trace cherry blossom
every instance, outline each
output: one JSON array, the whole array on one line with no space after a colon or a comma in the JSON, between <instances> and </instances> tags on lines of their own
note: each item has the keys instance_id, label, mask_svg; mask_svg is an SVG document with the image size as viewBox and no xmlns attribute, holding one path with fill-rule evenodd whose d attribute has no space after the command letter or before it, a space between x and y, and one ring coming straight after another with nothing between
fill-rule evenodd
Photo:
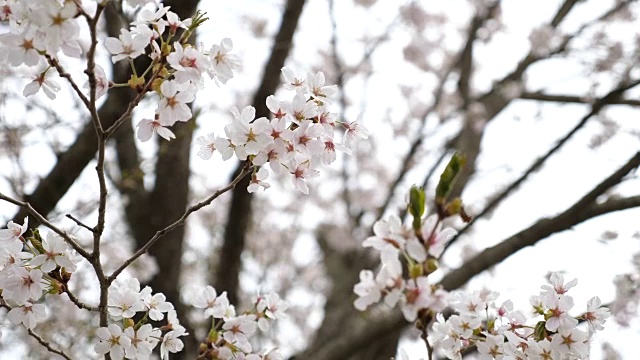
<instances>
[{"instance_id":1,"label":"cherry blossom","mask_svg":"<svg viewBox=\"0 0 640 360\"><path fill-rule=\"evenodd\" d=\"M356 139L368 139L368 131L361 123L357 122L352 122L348 124L344 123L340 124L345 128L344 141L344 145L348 148L352 147Z\"/></svg>"},{"instance_id":2,"label":"cherry blossom","mask_svg":"<svg viewBox=\"0 0 640 360\"><path fill-rule=\"evenodd\" d=\"M6 229L0 229L0 247L8 247L12 244L20 244L20 248L22 246L22 242L20 239L24 234L28 228L28 217L25 217L22 225L9 221Z\"/></svg>"},{"instance_id":3,"label":"cherry blossom","mask_svg":"<svg viewBox=\"0 0 640 360\"><path fill-rule=\"evenodd\" d=\"M580 329L574 328L561 331L553 335L551 342L552 347L556 349L561 353L569 353L581 358L583 358L589 355L589 349L588 334Z\"/></svg>"},{"instance_id":4,"label":"cherry blossom","mask_svg":"<svg viewBox=\"0 0 640 360\"><path fill-rule=\"evenodd\" d=\"M39 28L47 31L39 31L35 39L35 47L46 52L54 57L59 50L63 50L65 55L73 57L79 57L82 51L77 41L79 34L79 26L75 19L78 10L75 2L65 2L61 5L57 2L51 1L39 2L39 7L31 13L31 19L33 24Z\"/></svg>"},{"instance_id":5,"label":"cherry blossom","mask_svg":"<svg viewBox=\"0 0 640 360\"><path fill-rule=\"evenodd\" d=\"M176 353L181 351L184 346L183 342L179 338L180 336L189 335L183 327L173 330L167 332L164 336L161 345L161 349L160 351L162 360L169 359L169 353Z\"/></svg>"},{"instance_id":6,"label":"cherry blossom","mask_svg":"<svg viewBox=\"0 0 640 360\"><path fill-rule=\"evenodd\" d=\"M235 107L231 109L234 119L231 124L225 125L225 132L234 146L237 155L240 160L244 160L249 155L256 155L274 140L266 133L271 129L269 121L265 118L254 119L255 115L255 109L251 106L246 106L241 112Z\"/></svg>"},{"instance_id":7,"label":"cherry blossom","mask_svg":"<svg viewBox=\"0 0 640 360\"><path fill-rule=\"evenodd\" d=\"M362 246L367 247L372 247L380 252L385 246L391 246L397 249L401 249L404 245L406 240L403 235L406 232L402 225L401 221L396 215L391 215L385 220L379 220L374 223L373 229L375 236L371 236L362 242Z\"/></svg>"},{"instance_id":8,"label":"cherry blossom","mask_svg":"<svg viewBox=\"0 0 640 360\"><path fill-rule=\"evenodd\" d=\"M12 308L7 314L7 318L9 319L12 324L16 325L21 323L28 329L33 329L38 323L43 321L46 319L47 315L45 306L41 304L35 304L31 302L27 301L20 306Z\"/></svg>"},{"instance_id":9,"label":"cherry blossom","mask_svg":"<svg viewBox=\"0 0 640 360\"><path fill-rule=\"evenodd\" d=\"M314 74L309 73L307 76L307 83L306 81L307 88L313 98L323 103L329 100L332 96L336 94L338 90L337 86L333 85L325 85L325 78L324 73L320 72Z\"/></svg>"},{"instance_id":10,"label":"cherry blossom","mask_svg":"<svg viewBox=\"0 0 640 360\"><path fill-rule=\"evenodd\" d=\"M68 245L64 242L62 238L53 232L49 232L42 243L45 252L36 256L30 261L30 265L35 267L39 266L42 271L46 273L53 271L58 266L63 267L66 271L71 272L75 271L76 267L71 261L68 256Z\"/></svg>"},{"instance_id":11,"label":"cherry blossom","mask_svg":"<svg viewBox=\"0 0 640 360\"><path fill-rule=\"evenodd\" d=\"M207 317L213 316L215 318L225 318L235 316L235 311L232 305L229 304L226 291L219 295L218 297L215 288L207 286L199 293L198 293L192 301L192 305L197 308L205 308L204 316Z\"/></svg>"},{"instance_id":12,"label":"cherry blossom","mask_svg":"<svg viewBox=\"0 0 640 360\"><path fill-rule=\"evenodd\" d=\"M164 126L171 126L177 121L187 121L192 117L191 108L186 104L192 102L195 98L195 88L189 83L182 83L182 84L175 80L169 80L162 82L160 88L162 97L158 106L157 113L160 123Z\"/></svg>"},{"instance_id":13,"label":"cherry blossom","mask_svg":"<svg viewBox=\"0 0 640 360\"><path fill-rule=\"evenodd\" d=\"M120 359L124 358L125 350L131 348L131 339L126 336L118 325L114 324L111 324L106 327L97 328L96 334L100 340L95 346L94 349L98 354L104 354L108 353L112 359Z\"/></svg>"},{"instance_id":14,"label":"cherry blossom","mask_svg":"<svg viewBox=\"0 0 640 360\"><path fill-rule=\"evenodd\" d=\"M239 69L241 64L240 58L234 54L229 54L233 47L232 39L226 38L221 41L220 45L213 45L209 52L210 60L212 65L209 71L209 75L214 79L224 84L233 77L233 71Z\"/></svg>"},{"instance_id":15,"label":"cherry blossom","mask_svg":"<svg viewBox=\"0 0 640 360\"><path fill-rule=\"evenodd\" d=\"M108 89L109 89L110 83L106 76L106 75L102 67L98 65L95 65L94 72L96 83L96 99L98 99L107 93ZM85 88L89 88L88 80L85 84Z\"/></svg>"},{"instance_id":16,"label":"cherry blossom","mask_svg":"<svg viewBox=\"0 0 640 360\"><path fill-rule=\"evenodd\" d=\"M287 116L291 117L293 121L299 124L305 120L316 117L318 110L318 105L312 101L308 101L304 95L300 94L296 94L293 99L290 105L290 109L287 109Z\"/></svg>"},{"instance_id":17,"label":"cherry blossom","mask_svg":"<svg viewBox=\"0 0 640 360\"><path fill-rule=\"evenodd\" d=\"M425 239L426 246L430 255L436 258L439 258L443 251L445 246L453 236L454 236L458 233L452 228L442 228L442 223L438 221L437 216L433 215L428 217L424 220L422 225L423 233L423 239Z\"/></svg>"},{"instance_id":18,"label":"cherry blossom","mask_svg":"<svg viewBox=\"0 0 640 360\"><path fill-rule=\"evenodd\" d=\"M28 270L23 267L13 267L10 277L6 278L1 286L3 289L2 297L7 300L12 300L18 303L23 303L30 299L36 300L40 298L44 290L43 277L43 272L38 269L34 269Z\"/></svg>"},{"instance_id":19,"label":"cherry blossom","mask_svg":"<svg viewBox=\"0 0 640 360\"><path fill-rule=\"evenodd\" d=\"M110 37L105 40L104 44L107 49L112 55L112 62L114 63L127 58L134 59L143 54L144 54L146 46L149 45L149 38L139 35L134 37L131 32L125 29L121 29L121 33L119 38Z\"/></svg>"},{"instance_id":20,"label":"cherry blossom","mask_svg":"<svg viewBox=\"0 0 640 360\"><path fill-rule=\"evenodd\" d=\"M137 125L138 130L137 132L137 136L140 141L145 142L151 139L155 133L167 140L175 139L175 134L170 130L166 127L158 120L142 119Z\"/></svg>"},{"instance_id":21,"label":"cherry blossom","mask_svg":"<svg viewBox=\"0 0 640 360\"><path fill-rule=\"evenodd\" d=\"M588 301L587 306L587 311L582 317L588 321L590 332L594 332L598 330L603 330L604 328L603 324L605 323L607 318L610 317L611 313L609 309L605 307L601 307L601 301L599 297L595 296Z\"/></svg>"},{"instance_id":22,"label":"cherry blossom","mask_svg":"<svg viewBox=\"0 0 640 360\"><path fill-rule=\"evenodd\" d=\"M406 320L411 322L416 320L418 311L422 309L428 309L434 301L432 294L432 290L431 285L427 277L419 277L416 279L407 281L406 286L406 296L403 297L402 312Z\"/></svg>"},{"instance_id":23,"label":"cherry blossom","mask_svg":"<svg viewBox=\"0 0 640 360\"><path fill-rule=\"evenodd\" d=\"M34 69L29 70L32 75L28 76L33 80L26 85L23 91L23 95L27 97L35 94L39 91L42 90L48 98L52 100L56 97L55 93L61 90L61 86L50 78L54 71L46 65L42 65Z\"/></svg>"},{"instance_id":24,"label":"cherry blossom","mask_svg":"<svg viewBox=\"0 0 640 360\"><path fill-rule=\"evenodd\" d=\"M109 315L116 320L123 318L132 318L138 311L144 311L145 306L139 292L139 284L137 289L131 287L126 284L117 283L113 285L108 297Z\"/></svg>"},{"instance_id":25,"label":"cherry blossom","mask_svg":"<svg viewBox=\"0 0 640 360\"><path fill-rule=\"evenodd\" d=\"M264 189L268 189L271 185L265 181L268 178L269 174L268 170L262 166L258 171L253 173L251 179L250 184L247 189L248 192L251 193L255 192L261 188Z\"/></svg>"},{"instance_id":26,"label":"cherry blossom","mask_svg":"<svg viewBox=\"0 0 640 360\"><path fill-rule=\"evenodd\" d=\"M545 297L544 306L550 310L551 316L548 318L545 326L548 331L559 331L573 328L578 324L577 320L568 314L568 312L573 306L573 298L566 296L554 297L553 298Z\"/></svg>"},{"instance_id":27,"label":"cherry blossom","mask_svg":"<svg viewBox=\"0 0 640 360\"><path fill-rule=\"evenodd\" d=\"M292 142L295 150L309 158L315 155L319 155L324 150L324 145L319 138L322 134L322 130L320 126L312 123L311 121L303 121L297 129L293 131L293 137Z\"/></svg>"},{"instance_id":28,"label":"cherry blossom","mask_svg":"<svg viewBox=\"0 0 640 360\"><path fill-rule=\"evenodd\" d=\"M298 93L304 94L308 91L306 85L306 78L299 76L291 69L287 67L283 67L281 70L283 77L285 81L284 88L288 90L294 90Z\"/></svg>"},{"instance_id":29,"label":"cherry blossom","mask_svg":"<svg viewBox=\"0 0 640 360\"><path fill-rule=\"evenodd\" d=\"M206 136L201 136L196 139L196 144L200 146L200 148L198 152L198 156L205 160L209 160L216 149L215 142L216 137L215 137L214 133L211 133Z\"/></svg>"},{"instance_id":30,"label":"cherry blossom","mask_svg":"<svg viewBox=\"0 0 640 360\"><path fill-rule=\"evenodd\" d=\"M7 59L10 65L15 66L23 64L30 66L35 66L40 62L42 58L35 47L34 42L35 36L34 31L26 31L20 34L8 33L0 35L0 39L2 40L2 45L5 47Z\"/></svg>"},{"instance_id":31,"label":"cherry blossom","mask_svg":"<svg viewBox=\"0 0 640 360\"><path fill-rule=\"evenodd\" d=\"M271 292L265 296L260 296L256 306L258 312L265 315L262 317L258 317L258 324L259 328L263 331L269 331L269 322L265 318L265 317L272 320L281 319L287 318L286 312L288 305L285 301L281 300L279 295L275 292Z\"/></svg>"},{"instance_id":32,"label":"cherry blossom","mask_svg":"<svg viewBox=\"0 0 640 360\"><path fill-rule=\"evenodd\" d=\"M124 336L130 339L131 345L125 349L125 357L129 359L148 359L157 343L158 345L161 333L159 329L154 329L151 324L145 324L140 327L141 328L135 329L131 326L124 329Z\"/></svg>"},{"instance_id":33,"label":"cherry blossom","mask_svg":"<svg viewBox=\"0 0 640 360\"><path fill-rule=\"evenodd\" d=\"M168 312L168 311L173 309L173 305L166 301L166 296L161 293L152 294L152 289L147 286L140 293L141 298L148 313L150 319L157 321L161 321L164 317L164 313Z\"/></svg>"},{"instance_id":34,"label":"cherry blossom","mask_svg":"<svg viewBox=\"0 0 640 360\"><path fill-rule=\"evenodd\" d=\"M301 157L297 157L292 160L291 165L289 168L292 176L292 182L296 188L301 192L305 194L309 194L309 189L305 181L319 176L319 171L318 171L311 167L311 160Z\"/></svg>"},{"instance_id":35,"label":"cherry blossom","mask_svg":"<svg viewBox=\"0 0 640 360\"><path fill-rule=\"evenodd\" d=\"M225 340L234 345L245 352L252 352L252 347L249 341L249 337L253 335L256 331L257 327L255 320L255 315L241 315L236 317L228 319L224 324L222 328L226 330L223 335Z\"/></svg>"},{"instance_id":36,"label":"cherry blossom","mask_svg":"<svg viewBox=\"0 0 640 360\"><path fill-rule=\"evenodd\" d=\"M176 71L174 74L175 80L180 83L190 82L198 85L199 89L203 87L202 75L211 65L209 59L194 47L188 45L184 48L179 42L174 45L174 51L167 56L167 61Z\"/></svg>"},{"instance_id":37,"label":"cherry blossom","mask_svg":"<svg viewBox=\"0 0 640 360\"><path fill-rule=\"evenodd\" d=\"M360 275L360 282L354 286L354 292L358 297L354 303L355 308L361 311L366 310L371 305L380 301L382 293L380 287L374 278L374 273L369 270L361 270Z\"/></svg>"}]
</instances>

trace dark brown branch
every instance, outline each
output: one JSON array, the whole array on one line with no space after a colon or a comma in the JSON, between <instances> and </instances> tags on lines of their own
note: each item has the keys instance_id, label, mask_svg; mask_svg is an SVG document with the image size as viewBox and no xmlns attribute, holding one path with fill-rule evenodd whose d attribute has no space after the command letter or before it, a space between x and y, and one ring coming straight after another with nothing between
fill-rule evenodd
<instances>
[{"instance_id":1,"label":"dark brown branch","mask_svg":"<svg viewBox=\"0 0 640 360\"><path fill-rule=\"evenodd\" d=\"M466 109L470 102L470 91L471 93L470 81L473 74L473 48L477 38L477 34L480 29L488 20L494 16L494 11L499 8L501 1L495 1L485 9L476 14L471 21L467 34L467 39L464 48L460 54L456 65L459 70L458 90L463 101L463 108Z\"/></svg>"},{"instance_id":2,"label":"dark brown branch","mask_svg":"<svg viewBox=\"0 0 640 360\"><path fill-rule=\"evenodd\" d=\"M613 14L626 6L629 2L620 2L594 20L584 24L573 33L565 37L560 45L545 56L537 55L531 51L519 62L514 70L495 83L491 90L490 90L476 99L485 108L484 120L490 121L511 103L512 99L504 96L500 90L503 86L511 82L521 82L526 71L530 66L540 61L562 53L567 49L571 41L591 26L605 20ZM472 122L475 120L467 116L463 127L453 144L455 149L466 154L467 160L465 167L459 176L450 195L452 198L460 197L465 186L475 172L476 160L480 153L480 146L484 131L484 126L478 130L478 126ZM550 24L554 28L558 27L578 1L572 0L566 0L556 13Z\"/></svg>"},{"instance_id":3,"label":"dark brown branch","mask_svg":"<svg viewBox=\"0 0 640 360\"><path fill-rule=\"evenodd\" d=\"M474 215L473 219L463 228L457 234L445 247L445 251L479 219L483 217L491 211L523 183L525 182L528 177L542 167L542 165L566 143L581 129L583 128L590 119L601 111L603 107L621 98L622 94L626 91L640 84L640 79L629 83L623 84L611 91L603 97L595 101L592 106L591 111L587 114L563 137L550 149L542 156L536 159L522 175L512 183L497 196L492 199L483 209L480 213Z\"/></svg>"},{"instance_id":4,"label":"dark brown branch","mask_svg":"<svg viewBox=\"0 0 640 360\"><path fill-rule=\"evenodd\" d=\"M42 215L37 211L33 207L30 203L16 200L0 192L0 200L3 200L18 206L26 212L25 217L30 213L29 223L30 229L33 222L42 224L53 231L60 236L75 250L88 261L92 255L73 239L65 232L51 223ZM24 217L17 222L22 223Z\"/></svg>"},{"instance_id":5,"label":"dark brown branch","mask_svg":"<svg viewBox=\"0 0 640 360\"><path fill-rule=\"evenodd\" d=\"M541 92L523 92L519 97L520 99L541 101L550 102L570 103L585 104L590 104L594 103L595 99L586 97L567 95L548 94ZM621 98L612 100L609 104L612 105L621 105L640 106L640 100L630 99L625 99Z\"/></svg>"},{"instance_id":6,"label":"dark brown branch","mask_svg":"<svg viewBox=\"0 0 640 360\"><path fill-rule=\"evenodd\" d=\"M81 301L68 289L66 285L63 288L63 292L66 293L72 303L73 303L80 309L84 309L90 311L98 311L98 307L90 306L86 304Z\"/></svg>"},{"instance_id":7,"label":"dark brown branch","mask_svg":"<svg viewBox=\"0 0 640 360\"><path fill-rule=\"evenodd\" d=\"M54 354L56 354L68 360L72 360L72 358L63 351L57 349L52 346L46 341L32 330L31 329L27 329L28 334L44 347L50 352Z\"/></svg>"},{"instance_id":8,"label":"dark brown branch","mask_svg":"<svg viewBox=\"0 0 640 360\"><path fill-rule=\"evenodd\" d=\"M634 155L631 159L614 173L599 184L591 191L567 210L555 217L542 219L534 224L494 246L483 251L475 257L467 262L460 268L452 271L447 274L441 283L448 290L456 289L465 284L468 280L502 261L525 247L533 245L539 241L555 233L566 230L588 219L604 214L605 209L610 212L627 209L629 205L633 204L635 200L617 201L610 203L598 204L594 201L609 189L621 182L626 175L640 165L640 152ZM612 204L619 206L619 208L613 207Z\"/></svg>"},{"instance_id":9,"label":"dark brown branch","mask_svg":"<svg viewBox=\"0 0 640 360\"><path fill-rule=\"evenodd\" d=\"M241 265L241 255L244 248L245 239L251 214L252 195L246 191L250 178L247 177L234 189L225 228L224 238L216 274L215 286L218 291L227 291L230 303L237 303L237 295ZM252 104L256 111L256 117L269 117L270 113L265 101L268 96L274 93L280 81L280 72L293 45L293 36L296 30L305 2L304 0L287 0L280 28L275 38L271 54L265 67L260 85L254 96ZM233 175L237 176L245 165L240 164Z\"/></svg>"},{"instance_id":10,"label":"dark brown branch","mask_svg":"<svg viewBox=\"0 0 640 360\"><path fill-rule=\"evenodd\" d=\"M557 28L564 19L569 13L572 9L580 0L565 0L565 1L561 6L559 10L556 13L550 24L553 28Z\"/></svg>"},{"instance_id":11,"label":"dark brown branch","mask_svg":"<svg viewBox=\"0 0 640 360\"><path fill-rule=\"evenodd\" d=\"M95 233L95 229L85 224L70 214L66 214L65 216L73 221L79 226L88 230L92 233Z\"/></svg>"}]
</instances>

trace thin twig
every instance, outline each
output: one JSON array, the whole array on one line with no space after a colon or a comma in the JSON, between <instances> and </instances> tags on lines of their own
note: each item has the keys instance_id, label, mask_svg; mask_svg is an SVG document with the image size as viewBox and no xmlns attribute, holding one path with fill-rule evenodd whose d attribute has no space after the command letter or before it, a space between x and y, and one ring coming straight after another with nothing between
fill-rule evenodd
<instances>
[{"instance_id":1,"label":"thin twig","mask_svg":"<svg viewBox=\"0 0 640 360\"><path fill-rule=\"evenodd\" d=\"M79 87L68 72L66 72L57 59L54 58L49 55L44 55L50 65L54 67L57 71L59 75L67 80L77 95L86 107L90 110L91 106L89 100L82 92Z\"/></svg>"},{"instance_id":2,"label":"thin twig","mask_svg":"<svg viewBox=\"0 0 640 360\"><path fill-rule=\"evenodd\" d=\"M106 279L109 284L115 280L120 273L134 261L142 255L158 240L167 233L184 224L187 218L193 213L204 207L209 205L217 198L226 192L234 188L240 181L243 178L251 172L251 167L245 167L233 180L231 183L215 192L210 196L204 200L188 208L180 218L171 224L161 230L157 231L153 237L132 256L128 259Z\"/></svg>"},{"instance_id":3,"label":"thin twig","mask_svg":"<svg viewBox=\"0 0 640 360\"><path fill-rule=\"evenodd\" d=\"M86 304L81 301L70 291L66 285L63 288L63 292L66 293L72 303L74 303L78 308L83 309L90 311L98 311L98 307L90 306Z\"/></svg>"},{"instance_id":4,"label":"thin twig","mask_svg":"<svg viewBox=\"0 0 640 360\"><path fill-rule=\"evenodd\" d=\"M95 53L98 42L97 37L97 23L104 9L104 5L98 3L95 16L92 18L85 13L85 17L90 30L91 44L87 54L87 67L85 71L88 77L89 87L89 92L90 96L88 109L100 135L104 132L96 106L96 90L97 84L95 76Z\"/></svg>"},{"instance_id":5,"label":"thin twig","mask_svg":"<svg viewBox=\"0 0 640 360\"><path fill-rule=\"evenodd\" d=\"M27 329L28 334L32 337L48 350L50 352L58 355L68 360L72 360L72 358L63 351L61 350L56 349L49 344L48 342L43 339L31 329Z\"/></svg>"},{"instance_id":6,"label":"thin twig","mask_svg":"<svg viewBox=\"0 0 640 360\"><path fill-rule=\"evenodd\" d=\"M54 225L32 207L29 202L25 202L14 199L0 192L0 199L26 209L32 216L36 218L39 222L59 235L75 250L83 257L89 261L92 255L79 244L74 240L64 231Z\"/></svg>"},{"instance_id":7,"label":"thin twig","mask_svg":"<svg viewBox=\"0 0 640 360\"><path fill-rule=\"evenodd\" d=\"M79 226L88 230L93 233L95 233L95 229L83 223L72 215L70 214L66 214L65 216L73 221Z\"/></svg>"},{"instance_id":8,"label":"thin twig","mask_svg":"<svg viewBox=\"0 0 640 360\"><path fill-rule=\"evenodd\" d=\"M150 88L152 84L156 79L162 72L164 68L160 65L157 70L152 75L143 88L129 104L125 112L108 128L103 132L105 138L110 137L119 127L125 121L130 117L134 109L142 99ZM149 66L153 66L160 61L156 60Z\"/></svg>"}]
</instances>

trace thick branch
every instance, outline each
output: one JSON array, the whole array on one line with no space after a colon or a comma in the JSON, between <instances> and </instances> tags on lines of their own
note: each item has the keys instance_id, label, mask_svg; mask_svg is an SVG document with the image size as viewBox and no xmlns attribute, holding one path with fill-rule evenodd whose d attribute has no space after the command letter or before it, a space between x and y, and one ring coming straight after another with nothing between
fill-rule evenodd
<instances>
[{"instance_id":1,"label":"thick branch","mask_svg":"<svg viewBox=\"0 0 640 360\"><path fill-rule=\"evenodd\" d=\"M634 155L626 164L598 185L570 208L555 217L542 219L534 224L494 246L485 250L459 268L448 273L442 281L442 285L448 290L456 289L478 274L501 262L518 251L528 246L532 246L539 241L555 233L566 230L584 221L599 215L605 214L605 209L609 212L626 209L637 201L637 197L624 201L616 200L612 203L599 204L595 203L596 198L621 181L631 171L640 165L640 152Z\"/></svg>"},{"instance_id":2,"label":"thick branch","mask_svg":"<svg viewBox=\"0 0 640 360\"><path fill-rule=\"evenodd\" d=\"M471 22L468 30L466 43L458 59L457 66L459 70L458 90L463 101L463 108L465 108L469 105L471 89L470 84L471 78L473 74L473 48L477 38L477 34L480 29L488 20L494 16L494 11L499 8L501 1L494 1L494 2L485 9L475 15Z\"/></svg>"},{"instance_id":3,"label":"thick branch","mask_svg":"<svg viewBox=\"0 0 640 360\"><path fill-rule=\"evenodd\" d=\"M474 215L474 218L463 228L457 234L445 247L448 248L479 219L483 217L491 211L521 185L529 176L535 172L570 139L595 115L601 111L603 107L620 99L624 92L640 84L640 79L636 81L620 85L603 97L595 101L592 106L591 111L587 114L563 137L550 149L542 156L536 159L525 172L498 195L489 202L480 213Z\"/></svg>"}]
</instances>

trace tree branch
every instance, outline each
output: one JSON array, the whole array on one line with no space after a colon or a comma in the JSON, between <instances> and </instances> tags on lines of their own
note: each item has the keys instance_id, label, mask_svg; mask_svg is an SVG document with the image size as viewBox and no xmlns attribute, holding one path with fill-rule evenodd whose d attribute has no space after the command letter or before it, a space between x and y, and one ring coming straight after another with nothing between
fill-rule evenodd
<instances>
[{"instance_id":1,"label":"tree branch","mask_svg":"<svg viewBox=\"0 0 640 360\"><path fill-rule=\"evenodd\" d=\"M68 360L72 360L72 358L63 351L57 349L53 347L46 341L32 330L31 329L27 329L28 334L32 337L48 350L50 352L54 354L56 354Z\"/></svg>"},{"instance_id":2,"label":"tree branch","mask_svg":"<svg viewBox=\"0 0 640 360\"><path fill-rule=\"evenodd\" d=\"M42 215L36 211L30 203L16 200L0 192L0 199L16 205L25 210L27 214L31 214L32 218L28 221L30 226L32 222L37 222L47 227L63 238L67 243L83 257L88 260L91 258L91 254L73 239L65 232L51 223ZM19 222L24 221L23 217Z\"/></svg>"},{"instance_id":3,"label":"tree branch","mask_svg":"<svg viewBox=\"0 0 640 360\"><path fill-rule=\"evenodd\" d=\"M183 225L186 219L193 213L206 206L210 205L219 196L232 189L250 172L250 168L245 168L240 173L230 184L225 187L218 190L213 194L204 200L188 208L180 218L173 223L156 232L154 236L141 248L132 256L128 259L107 278L108 283L113 282L121 272L143 254L157 241L164 235L178 227Z\"/></svg>"},{"instance_id":4,"label":"tree branch","mask_svg":"<svg viewBox=\"0 0 640 360\"><path fill-rule=\"evenodd\" d=\"M529 228L525 229L494 246L483 251L472 259L468 261L461 267L448 273L441 282L445 289L450 290L458 288L478 274L501 262L523 248L533 245L537 242L553 234L570 228L584 221L599 215L605 214L605 209L609 212L623 210L637 201L637 197L630 200L609 202L604 204L596 204L595 200L606 191L621 181L631 171L640 165L640 152L637 152L628 162L599 184L571 207L562 213L554 217L541 219Z\"/></svg>"},{"instance_id":5,"label":"tree branch","mask_svg":"<svg viewBox=\"0 0 640 360\"><path fill-rule=\"evenodd\" d=\"M537 92L524 92L520 94L519 98L525 100L532 100L550 102L570 103L585 104L593 104L595 100L591 98L578 96L568 95L549 94L539 91ZM640 100L619 98L620 99L614 99L608 104L613 105L621 105L640 106Z\"/></svg>"},{"instance_id":6,"label":"tree branch","mask_svg":"<svg viewBox=\"0 0 640 360\"><path fill-rule=\"evenodd\" d=\"M579 130L585 126L589 119L600 112L603 107L621 98L622 94L626 91L640 84L640 79L635 81L618 85L618 87L612 90L605 96L595 101L592 106L591 111L587 114L563 137L550 149L542 156L536 159L522 175L512 183L497 196L492 199L483 209L480 213L474 215L473 219L460 230L458 232L445 247L445 251L479 219L486 215L505 199L527 179L532 174L542 167L543 164L576 134Z\"/></svg>"}]
</instances>

